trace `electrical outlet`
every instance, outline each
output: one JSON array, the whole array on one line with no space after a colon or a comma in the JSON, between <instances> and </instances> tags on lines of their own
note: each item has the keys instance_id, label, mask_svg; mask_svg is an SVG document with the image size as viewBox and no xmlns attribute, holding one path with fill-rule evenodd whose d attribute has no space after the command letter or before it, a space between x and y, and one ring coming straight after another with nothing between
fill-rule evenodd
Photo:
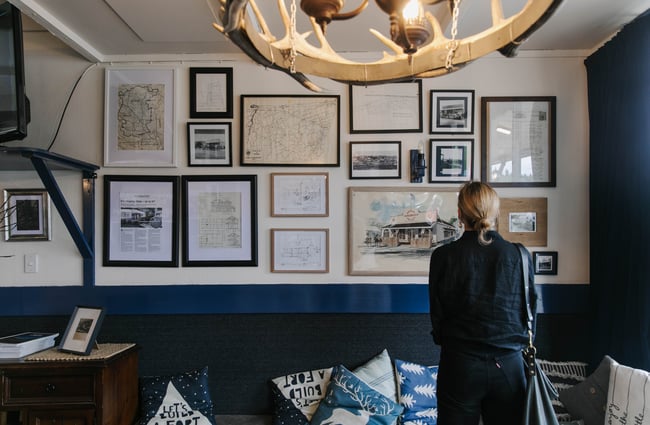
<instances>
[{"instance_id":1,"label":"electrical outlet","mask_svg":"<svg viewBox=\"0 0 650 425\"><path fill-rule=\"evenodd\" d=\"M27 273L34 273L38 272L38 255L36 254L26 254L24 258L24 272Z\"/></svg>"}]
</instances>

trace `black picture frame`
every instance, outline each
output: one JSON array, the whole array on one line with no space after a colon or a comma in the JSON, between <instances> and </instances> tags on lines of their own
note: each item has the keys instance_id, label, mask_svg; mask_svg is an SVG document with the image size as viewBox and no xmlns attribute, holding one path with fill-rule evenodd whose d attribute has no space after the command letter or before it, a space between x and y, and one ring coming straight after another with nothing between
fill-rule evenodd
<instances>
[{"instance_id":1,"label":"black picture frame","mask_svg":"<svg viewBox=\"0 0 650 425\"><path fill-rule=\"evenodd\" d=\"M233 69L222 67L194 67L189 69L190 85L190 118L233 118Z\"/></svg>"},{"instance_id":2,"label":"black picture frame","mask_svg":"<svg viewBox=\"0 0 650 425\"><path fill-rule=\"evenodd\" d=\"M241 267L258 265L257 238L257 175L188 175L181 178L182 192L183 244L182 265L188 267Z\"/></svg>"},{"instance_id":3,"label":"black picture frame","mask_svg":"<svg viewBox=\"0 0 650 425\"><path fill-rule=\"evenodd\" d=\"M178 267L179 193L179 176L104 175L104 192L103 265L121 267ZM136 243L140 244L136 250Z\"/></svg>"},{"instance_id":4,"label":"black picture frame","mask_svg":"<svg viewBox=\"0 0 650 425\"><path fill-rule=\"evenodd\" d=\"M78 305L74 309L60 343L58 349L63 352L84 355L89 355L95 345L97 336L101 327L105 314L105 309L102 307L84 306Z\"/></svg>"},{"instance_id":5,"label":"black picture frame","mask_svg":"<svg viewBox=\"0 0 650 425\"><path fill-rule=\"evenodd\" d=\"M558 271L558 251L535 251L533 254L534 274L539 275L557 275Z\"/></svg>"},{"instance_id":6,"label":"black picture frame","mask_svg":"<svg viewBox=\"0 0 650 425\"><path fill-rule=\"evenodd\" d=\"M401 153L401 141L366 141L356 142L349 142L349 156L350 160L349 179L401 179L402 158Z\"/></svg>"},{"instance_id":7,"label":"black picture frame","mask_svg":"<svg viewBox=\"0 0 650 425\"><path fill-rule=\"evenodd\" d=\"M188 159L188 166L199 167L219 166L224 167L232 166L232 126L230 122L187 122L187 129Z\"/></svg>"},{"instance_id":8,"label":"black picture frame","mask_svg":"<svg viewBox=\"0 0 650 425\"><path fill-rule=\"evenodd\" d=\"M473 134L474 130L474 100L475 90L431 90L429 98L430 114L430 134Z\"/></svg>"},{"instance_id":9,"label":"black picture frame","mask_svg":"<svg viewBox=\"0 0 650 425\"><path fill-rule=\"evenodd\" d=\"M429 178L429 183L457 183L468 182L473 179L474 157L474 139L430 139Z\"/></svg>"},{"instance_id":10,"label":"black picture frame","mask_svg":"<svg viewBox=\"0 0 650 425\"><path fill-rule=\"evenodd\" d=\"M366 86L354 85L349 85L349 114L350 118L349 129L351 134L382 133L419 133L423 131L422 94L422 80L418 79L414 81L400 82Z\"/></svg>"}]
</instances>

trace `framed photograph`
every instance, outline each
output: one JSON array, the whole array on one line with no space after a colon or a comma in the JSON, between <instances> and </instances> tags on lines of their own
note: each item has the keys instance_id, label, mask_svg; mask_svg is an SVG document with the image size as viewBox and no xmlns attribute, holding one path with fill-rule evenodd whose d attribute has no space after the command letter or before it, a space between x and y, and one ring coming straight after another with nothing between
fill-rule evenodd
<instances>
[{"instance_id":1,"label":"framed photograph","mask_svg":"<svg viewBox=\"0 0 650 425\"><path fill-rule=\"evenodd\" d=\"M241 129L240 133L241 165L264 166L312 166L316 167L340 165L340 108L338 95L301 95L297 96L249 95L241 95Z\"/></svg>"},{"instance_id":2,"label":"framed photograph","mask_svg":"<svg viewBox=\"0 0 650 425\"><path fill-rule=\"evenodd\" d=\"M500 198L500 208L497 227L500 234L509 241L514 242L519 242L527 246L547 246L547 198Z\"/></svg>"},{"instance_id":3,"label":"framed photograph","mask_svg":"<svg viewBox=\"0 0 650 425\"><path fill-rule=\"evenodd\" d=\"M350 187L348 205L348 274L353 275L395 275L428 276L430 255L434 249L458 238L462 234L457 214L457 190L442 190L431 188L392 187Z\"/></svg>"},{"instance_id":4,"label":"framed photograph","mask_svg":"<svg viewBox=\"0 0 650 425\"><path fill-rule=\"evenodd\" d=\"M3 214L4 222L3 226L5 235L5 241L36 241L51 240L51 219L50 198L48 192L44 189L6 189L4 192L4 199L3 204L0 210Z\"/></svg>"},{"instance_id":5,"label":"framed photograph","mask_svg":"<svg viewBox=\"0 0 650 425\"><path fill-rule=\"evenodd\" d=\"M257 266L257 184L256 175L195 175L182 177L183 250L183 266L223 267L228 266Z\"/></svg>"},{"instance_id":6,"label":"framed photograph","mask_svg":"<svg viewBox=\"0 0 650 425\"><path fill-rule=\"evenodd\" d=\"M474 130L474 90L430 90L430 134L473 134Z\"/></svg>"},{"instance_id":7,"label":"framed photograph","mask_svg":"<svg viewBox=\"0 0 650 425\"><path fill-rule=\"evenodd\" d=\"M227 122L220 123L200 122L191 122L187 123L188 157L189 166L232 166L232 142L231 123Z\"/></svg>"},{"instance_id":8,"label":"framed photograph","mask_svg":"<svg viewBox=\"0 0 650 425\"><path fill-rule=\"evenodd\" d=\"M174 69L107 69L105 87L104 166L109 167L176 167L175 130L175 81L176 77Z\"/></svg>"},{"instance_id":9,"label":"framed photograph","mask_svg":"<svg viewBox=\"0 0 650 425\"><path fill-rule=\"evenodd\" d=\"M133 267L178 267L178 221L179 176L104 175L104 229L103 266Z\"/></svg>"},{"instance_id":10,"label":"framed photograph","mask_svg":"<svg viewBox=\"0 0 650 425\"><path fill-rule=\"evenodd\" d=\"M557 275L558 269L558 253L555 251L537 251L532 253L533 255L534 271L536 275Z\"/></svg>"},{"instance_id":11,"label":"framed photograph","mask_svg":"<svg viewBox=\"0 0 650 425\"><path fill-rule=\"evenodd\" d=\"M190 118L233 118L233 68L223 68L201 67L199 68L190 68Z\"/></svg>"},{"instance_id":12,"label":"framed photograph","mask_svg":"<svg viewBox=\"0 0 650 425\"><path fill-rule=\"evenodd\" d=\"M278 273L329 273L329 229L271 229L271 272Z\"/></svg>"},{"instance_id":13,"label":"framed photograph","mask_svg":"<svg viewBox=\"0 0 650 425\"><path fill-rule=\"evenodd\" d=\"M100 329L105 313L104 307L76 306L70 318L65 332L61 340L59 347L60 351L83 355L89 355L96 343L96 339Z\"/></svg>"},{"instance_id":14,"label":"framed photograph","mask_svg":"<svg viewBox=\"0 0 650 425\"><path fill-rule=\"evenodd\" d=\"M350 179L401 179L401 141L386 141L384 142L350 142L349 146L350 154Z\"/></svg>"},{"instance_id":15,"label":"framed photograph","mask_svg":"<svg viewBox=\"0 0 650 425\"><path fill-rule=\"evenodd\" d=\"M325 217L329 215L329 174L322 172L316 172L312 173L271 173L271 216L278 217Z\"/></svg>"},{"instance_id":16,"label":"framed photograph","mask_svg":"<svg viewBox=\"0 0 650 425\"><path fill-rule=\"evenodd\" d=\"M473 139L449 139L445 140L437 139L432 139L430 142L430 158L429 162L430 166L429 181L432 183L454 183L467 182L473 180L473 169L474 143Z\"/></svg>"},{"instance_id":17,"label":"framed photograph","mask_svg":"<svg viewBox=\"0 0 650 425\"><path fill-rule=\"evenodd\" d=\"M412 82L404 82L365 86L353 85L349 86L350 133L393 133L422 132L422 80L417 80Z\"/></svg>"},{"instance_id":18,"label":"framed photograph","mask_svg":"<svg viewBox=\"0 0 650 425\"><path fill-rule=\"evenodd\" d=\"M483 181L495 187L556 187L556 96L547 97L482 97L481 102L481 119L482 123L481 142L481 177Z\"/></svg>"}]
</instances>

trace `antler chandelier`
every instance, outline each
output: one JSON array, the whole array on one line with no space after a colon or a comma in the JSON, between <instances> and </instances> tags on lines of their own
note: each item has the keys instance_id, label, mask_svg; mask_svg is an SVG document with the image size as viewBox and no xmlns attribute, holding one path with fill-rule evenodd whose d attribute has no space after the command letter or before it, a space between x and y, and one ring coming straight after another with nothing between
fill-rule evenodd
<instances>
[{"instance_id":1,"label":"antler chandelier","mask_svg":"<svg viewBox=\"0 0 650 425\"><path fill-rule=\"evenodd\" d=\"M366 63L346 59L332 48L326 37L326 28L331 21L355 18L366 8L369 0L362 0L357 8L349 12L342 12L345 0L300 0L300 8L309 18L313 31L298 34L296 27L296 0L290 0L289 11L284 0L277 0L277 9L286 31L281 39L273 35L254 0L219 0L219 9L213 12L219 22L212 25L256 62L266 67L286 72L310 90L320 91L319 87L309 80L306 75L314 75L350 84L369 85L440 76L459 69L464 65L496 50L508 57L514 56L519 45L548 20L563 0L529 0L519 12L509 17L504 17L502 0L490 0L492 26L487 29L465 38L457 38L460 0L375 0L377 6L389 16L390 38L373 29L369 31L391 51L384 53L381 59ZM451 18L451 38L445 36L440 20L424 9L423 5L432 5L447 1ZM318 42L317 46L307 41L312 32Z\"/></svg>"}]
</instances>

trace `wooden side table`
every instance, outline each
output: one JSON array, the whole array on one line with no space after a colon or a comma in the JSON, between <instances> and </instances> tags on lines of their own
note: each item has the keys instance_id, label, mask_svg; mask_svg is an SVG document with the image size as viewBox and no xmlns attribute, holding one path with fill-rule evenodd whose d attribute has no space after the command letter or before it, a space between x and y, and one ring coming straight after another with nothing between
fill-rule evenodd
<instances>
[{"instance_id":1,"label":"wooden side table","mask_svg":"<svg viewBox=\"0 0 650 425\"><path fill-rule=\"evenodd\" d=\"M93 350L89 356L81 356L60 352L54 348L16 360L0 360L0 411L8 412L0 417L7 423L2 425L131 425L136 421L138 410L138 347L134 344L100 344L98 349Z\"/></svg>"}]
</instances>

